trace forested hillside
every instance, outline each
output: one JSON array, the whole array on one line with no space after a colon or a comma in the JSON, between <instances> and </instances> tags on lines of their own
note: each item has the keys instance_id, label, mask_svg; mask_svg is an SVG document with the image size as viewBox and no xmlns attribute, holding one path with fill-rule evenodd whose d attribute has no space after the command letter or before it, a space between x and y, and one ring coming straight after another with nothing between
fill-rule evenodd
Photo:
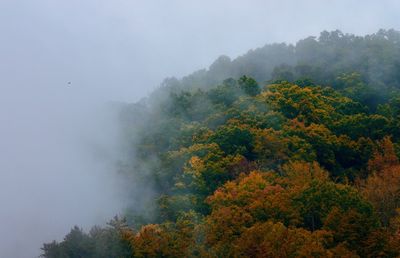
<instances>
[{"instance_id":1,"label":"forested hillside","mask_svg":"<svg viewBox=\"0 0 400 258\"><path fill-rule=\"evenodd\" d=\"M217 59L208 70L198 71L179 80L169 77L148 99L121 107L120 118L128 159L121 159L118 169L121 175L132 181L132 185L152 189L141 194L132 194L132 208L124 214L127 220L116 218L105 228L95 227L87 234L75 226L63 241L44 244L42 257L399 257L400 250L400 32L381 30L375 34L362 37L344 34L339 31L321 33L319 38L310 37L300 41L295 45L279 44L267 45L232 60L224 56Z\"/></svg>"}]
</instances>

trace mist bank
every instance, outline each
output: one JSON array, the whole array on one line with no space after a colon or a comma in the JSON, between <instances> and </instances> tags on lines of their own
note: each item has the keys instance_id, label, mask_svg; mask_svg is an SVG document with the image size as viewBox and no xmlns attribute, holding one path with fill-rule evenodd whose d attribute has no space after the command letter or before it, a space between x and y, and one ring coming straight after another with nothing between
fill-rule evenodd
<instances>
[{"instance_id":1,"label":"mist bank","mask_svg":"<svg viewBox=\"0 0 400 258\"><path fill-rule=\"evenodd\" d=\"M41 243L61 238L73 226L77 224L87 229L94 224L103 223L123 210L123 198L115 167L115 163L118 156L118 132L115 113L106 102L97 96L90 95L76 83L69 84L63 81L57 85L53 84L49 86L36 83L6 85L6 94L0 95L0 140L1 144L0 167L1 174L0 187L0 201L2 205L0 212L1 227L0 242L0 257L32 257L40 254Z\"/></svg>"}]
</instances>

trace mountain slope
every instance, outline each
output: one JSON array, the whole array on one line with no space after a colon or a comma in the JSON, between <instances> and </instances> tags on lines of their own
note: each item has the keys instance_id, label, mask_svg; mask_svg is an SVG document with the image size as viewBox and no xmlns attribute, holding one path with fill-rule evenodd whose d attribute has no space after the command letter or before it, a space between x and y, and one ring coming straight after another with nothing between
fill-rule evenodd
<instances>
[{"instance_id":1,"label":"mountain slope","mask_svg":"<svg viewBox=\"0 0 400 258\"><path fill-rule=\"evenodd\" d=\"M151 257L356 257L395 257L400 255L399 221L400 195L400 127L399 32L382 30L375 34L361 37L334 32L323 32L318 39L310 38L299 41L294 47L283 44L268 45L233 60L222 56L206 70L196 72L180 80L169 78L148 99L121 107L120 119L124 134L128 158L120 160L119 169L136 190L132 196L133 207L126 214L128 224L118 219L107 229L120 237L113 240L120 256ZM107 250L98 251L94 246L105 239L73 229L68 236L78 235L87 240L87 247L79 246L68 237L63 242L45 245L44 257L69 257L68 252L86 252L86 257L107 257ZM143 189L140 195L136 189Z\"/></svg>"}]
</instances>

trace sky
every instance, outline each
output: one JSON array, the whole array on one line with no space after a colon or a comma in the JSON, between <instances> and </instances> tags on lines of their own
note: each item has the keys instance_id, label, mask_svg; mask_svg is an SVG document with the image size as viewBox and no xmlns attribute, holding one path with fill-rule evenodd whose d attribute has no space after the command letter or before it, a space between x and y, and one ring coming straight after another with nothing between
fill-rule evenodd
<instances>
[{"instance_id":1,"label":"sky","mask_svg":"<svg viewBox=\"0 0 400 258\"><path fill-rule=\"evenodd\" d=\"M0 257L34 257L40 254L41 243L60 239L76 224L86 228L96 223L102 223L124 208L112 164L118 157L118 131L113 115L104 108L104 104L110 101L134 102L148 95L166 77L175 76L179 78L201 68L206 68L221 54L234 58L267 43L280 42L293 43L307 36L318 36L321 31L339 29L346 33L362 35L376 32L379 28L400 30L400 0L363 1L347 0L242 0L204 0L200 1L176 0L163 1L147 0L0 0L0 231Z\"/></svg>"}]
</instances>

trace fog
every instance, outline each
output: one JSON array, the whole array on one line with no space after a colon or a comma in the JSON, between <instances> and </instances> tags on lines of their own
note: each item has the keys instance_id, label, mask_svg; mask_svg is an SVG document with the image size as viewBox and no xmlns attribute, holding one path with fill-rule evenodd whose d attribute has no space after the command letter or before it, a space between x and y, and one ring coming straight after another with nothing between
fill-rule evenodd
<instances>
[{"instance_id":1,"label":"fog","mask_svg":"<svg viewBox=\"0 0 400 258\"><path fill-rule=\"evenodd\" d=\"M42 243L62 238L74 224L87 228L96 223L103 223L114 215L122 212L127 203L112 164L119 158L118 126L113 113L106 106L110 101L133 102L148 95L167 76L182 76L209 65L220 55L224 54L234 58L253 48L274 42L293 42L311 35L317 36L321 31L339 29L346 33L364 34L376 32L380 28L400 29L400 1L353 1L349 0L325 1L312 0L248 1L194 1L62 0L0 0L0 237L0 257L34 257L39 255Z\"/></svg>"}]
</instances>

